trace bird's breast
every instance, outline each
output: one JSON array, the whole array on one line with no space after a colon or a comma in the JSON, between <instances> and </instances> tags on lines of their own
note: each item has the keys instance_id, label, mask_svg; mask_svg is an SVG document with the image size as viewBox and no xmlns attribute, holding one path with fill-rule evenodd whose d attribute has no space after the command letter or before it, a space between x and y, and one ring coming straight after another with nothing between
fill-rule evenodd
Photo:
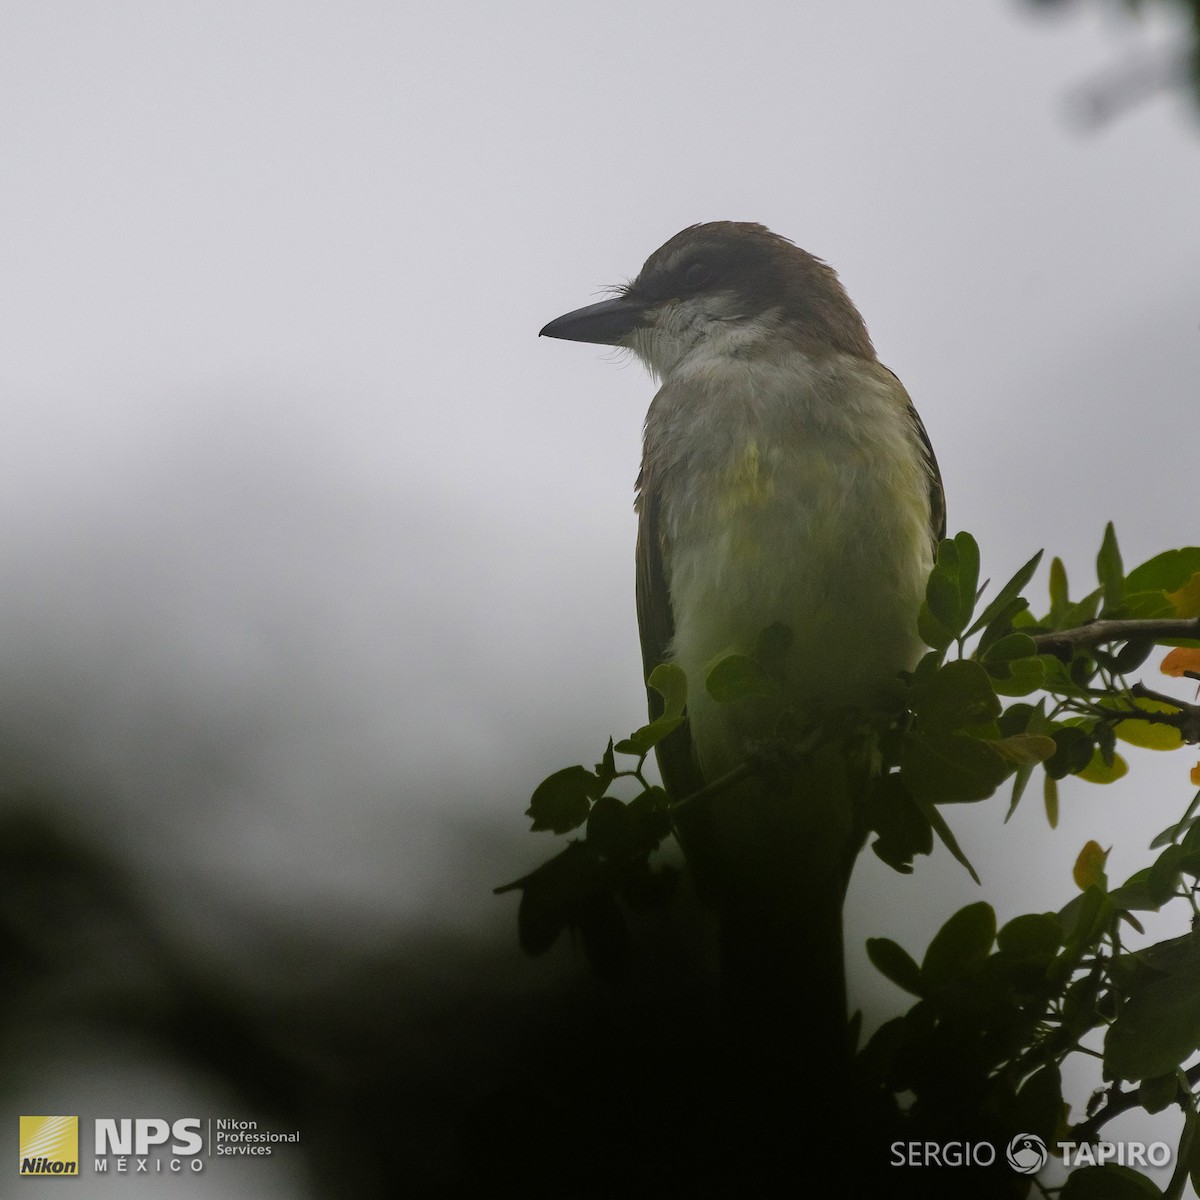
<instances>
[{"instance_id":1,"label":"bird's breast","mask_svg":"<svg viewBox=\"0 0 1200 1200\"><path fill-rule=\"evenodd\" d=\"M713 662L729 652L750 653L759 630L778 621L792 629L793 645L785 665L789 705L863 703L882 677L912 665L920 649L915 622L931 560L928 483L904 408L908 399L876 374L822 377L807 368L802 371L737 375L722 388L712 374L667 397L667 409L648 418L646 453L658 465L665 572L675 631L671 654L688 674L693 739L709 776L740 758L745 737L770 732L747 727L766 718L748 712L739 715L709 700L702 684Z\"/></svg>"}]
</instances>

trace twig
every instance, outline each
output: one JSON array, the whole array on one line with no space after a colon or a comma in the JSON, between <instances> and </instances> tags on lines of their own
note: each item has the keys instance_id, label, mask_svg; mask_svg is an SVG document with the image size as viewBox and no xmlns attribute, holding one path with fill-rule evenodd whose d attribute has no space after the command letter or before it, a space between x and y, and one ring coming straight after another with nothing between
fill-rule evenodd
<instances>
[{"instance_id":1,"label":"twig","mask_svg":"<svg viewBox=\"0 0 1200 1200\"><path fill-rule=\"evenodd\" d=\"M706 784L694 792L669 806L668 812L673 816L685 810L706 802L744 780L760 772L761 767L748 761L742 761L725 774Z\"/></svg>"},{"instance_id":2,"label":"twig","mask_svg":"<svg viewBox=\"0 0 1200 1200\"><path fill-rule=\"evenodd\" d=\"M1110 1091L1110 1098L1103 1107L1085 1121L1071 1128L1070 1133L1070 1140L1081 1143L1095 1141L1104 1125L1111 1120L1132 1108L1140 1107L1141 1102L1139 1088L1135 1088L1125 1091ZM1183 1073L1189 1089L1194 1088L1200 1080L1200 1063Z\"/></svg>"},{"instance_id":3,"label":"twig","mask_svg":"<svg viewBox=\"0 0 1200 1200\"><path fill-rule=\"evenodd\" d=\"M1178 729L1183 740L1191 744L1200 743L1200 705L1192 704L1152 690L1139 682L1135 682L1130 689L1130 695L1137 699L1145 699L1167 704L1179 710L1178 714L1159 713L1139 710L1138 714L1131 718L1172 725Z\"/></svg>"},{"instance_id":4,"label":"twig","mask_svg":"<svg viewBox=\"0 0 1200 1200\"><path fill-rule=\"evenodd\" d=\"M773 776L780 772L781 767L793 767L819 744L827 734L818 726L807 730L804 736L789 744L777 739L768 739L751 747L746 757L725 774L706 784L694 792L669 805L668 812L672 815L706 802L747 779L757 775Z\"/></svg>"},{"instance_id":5,"label":"twig","mask_svg":"<svg viewBox=\"0 0 1200 1200\"><path fill-rule=\"evenodd\" d=\"M1031 635L1039 654L1068 655L1076 647L1093 647L1107 643L1145 638L1157 641L1176 639L1200 639L1200 618L1146 618L1122 620L1096 620L1075 628Z\"/></svg>"}]
</instances>

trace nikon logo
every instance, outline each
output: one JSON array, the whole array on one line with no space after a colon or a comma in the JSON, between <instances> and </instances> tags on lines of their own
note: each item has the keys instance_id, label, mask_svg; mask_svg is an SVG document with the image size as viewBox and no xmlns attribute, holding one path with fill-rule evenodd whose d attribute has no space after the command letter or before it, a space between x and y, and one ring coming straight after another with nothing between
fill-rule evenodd
<instances>
[{"instance_id":1,"label":"nikon logo","mask_svg":"<svg viewBox=\"0 0 1200 1200\"><path fill-rule=\"evenodd\" d=\"M20 1116L19 1121L19 1138L20 1176L56 1175L78 1176L78 1118L74 1116Z\"/></svg>"},{"instance_id":2,"label":"nikon logo","mask_svg":"<svg viewBox=\"0 0 1200 1200\"><path fill-rule=\"evenodd\" d=\"M26 1157L21 1160L20 1175L55 1174L77 1174L77 1162L57 1159L49 1159L45 1157L31 1158Z\"/></svg>"}]
</instances>

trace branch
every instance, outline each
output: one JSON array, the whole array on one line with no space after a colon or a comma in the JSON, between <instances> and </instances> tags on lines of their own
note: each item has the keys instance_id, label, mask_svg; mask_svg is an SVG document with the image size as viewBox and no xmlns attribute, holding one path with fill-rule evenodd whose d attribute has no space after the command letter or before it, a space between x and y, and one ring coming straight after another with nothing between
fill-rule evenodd
<instances>
[{"instance_id":1,"label":"branch","mask_svg":"<svg viewBox=\"0 0 1200 1200\"><path fill-rule=\"evenodd\" d=\"M1122 620L1096 620L1076 628L1031 635L1039 653L1068 658L1074 647L1093 647L1107 643L1145 638L1149 638L1156 642L1175 639L1200 639L1200 618L1146 618Z\"/></svg>"},{"instance_id":2,"label":"branch","mask_svg":"<svg viewBox=\"0 0 1200 1200\"><path fill-rule=\"evenodd\" d=\"M1139 681L1131 684L1127 694L1135 700L1142 699L1169 706L1173 711L1168 712L1140 707L1125 708L1113 707L1103 704L1090 706L1088 711L1110 724L1131 721L1168 726L1176 729L1185 743L1192 744L1200 743L1200 706L1150 689Z\"/></svg>"},{"instance_id":3,"label":"branch","mask_svg":"<svg viewBox=\"0 0 1200 1200\"><path fill-rule=\"evenodd\" d=\"M689 795L669 805L668 812L673 817L686 809L693 808L708 801L742 781L759 773L761 767L748 761L742 761L725 774L708 783Z\"/></svg>"},{"instance_id":4,"label":"branch","mask_svg":"<svg viewBox=\"0 0 1200 1200\"><path fill-rule=\"evenodd\" d=\"M762 775L770 777L779 775L791 769L822 740L822 730L818 727L809 729L803 737L790 744L779 738L768 738L752 746L746 757L726 773L679 800L669 805L668 812L672 817L686 809L693 809L751 777Z\"/></svg>"},{"instance_id":5,"label":"branch","mask_svg":"<svg viewBox=\"0 0 1200 1200\"><path fill-rule=\"evenodd\" d=\"M1072 1141L1081 1142L1094 1142L1105 1124L1128 1110L1141 1106L1140 1089L1136 1088L1126 1091L1117 1091L1115 1083L1108 1093L1110 1098L1096 1113L1083 1122L1072 1127L1070 1131ZM1189 1088L1194 1088L1200 1080L1200 1063L1183 1072Z\"/></svg>"},{"instance_id":6,"label":"branch","mask_svg":"<svg viewBox=\"0 0 1200 1200\"><path fill-rule=\"evenodd\" d=\"M1141 710L1131 719L1146 720L1175 726L1186 743L1193 744L1200 742L1200 705L1192 704L1152 690L1139 682L1135 682L1130 689L1130 693L1134 698L1145 699L1168 704L1179 710L1178 714L1158 713Z\"/></svg>"}]
</instances>

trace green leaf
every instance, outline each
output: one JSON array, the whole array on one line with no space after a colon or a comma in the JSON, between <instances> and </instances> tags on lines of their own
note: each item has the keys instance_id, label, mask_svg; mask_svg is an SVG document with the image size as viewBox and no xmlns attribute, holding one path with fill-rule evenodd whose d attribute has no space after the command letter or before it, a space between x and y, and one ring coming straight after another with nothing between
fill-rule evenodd
<instances>
[{"instance_id":1,"label":"green leaf","mask_svg":"<svg viewBox=\"0 0 1200 1200\"><path fill-rule=\"evenodd\" d=\"M1062 942L1062 928L1058 918L1053 912L1019 915L1006 923L997 934L998 947L1002 953L1022 958L1055 954Z\"/></svg>"},{"instance_id":2,"label":"green leaf","mask_svg":"<svg viewBox=\"0 0 1200 1200\"><path fill-rule=\"evenodd\" d=\"M1187 856L1182 846L1171 844L1162 853L1151 867L1147 879L1147 888L1150 896L1160 905L1167 902L1180 887L1181 861Z\"/></svg>"},{"instance_id":3,"label":"green leaf","mask_svg":"<svg viewBox=\"0 0 1200 1200\"><path fill-rule=\"evenodd\" d=\"M937 803L978 801L990 797L1015 768L991 742L961 734L924 734L913 730L905 737L901 753L901 777L910 794L916 799Z\"/></svg>"},{"instance_id":4,"label":"green leaf","mask_svg":"<svg viewBox=\"0 0 1200 1200\"><path fill-rule=\"evenodd\" d=\"M1194 822L1190 824L1181 842L1182 847L1190 853L1200 851L1200 817ZM1200 803L1200 793L1199 791L1189 807L1189 815Z\"/></svg>"},{"instance_id":5,"label":"green leaf","mask_svg":"<svg viewBox=\"0 0 1200 1200\"><path fill-rule=\"evenodd\" d=\"M1042 734L1018 733L989 743L1000 755L1017 767L1030 767L1046 761L1055 753L1057 748L1053 738Z\"/></svg>"},{"instance_id":6,"label":"green leaf","mask_svg":"<svg viewBox=\"0 0 1200 1200\"><path fill-rule=\"evenodd\" d=\"M1062 1083L1059 1068L1052 1064L1043 1067L1030 1076L1019 1089L1016 1099L1016 1111L1019 1116L1021 1128L1038 1136L1048 1145L1054 1141L1057 1127L1063 1111Z\"/></svg>"},{"instance_id":7,"label":"green leaf","mask_svg":"<svg viewBox=\"0 0 1200 1200\"><path fill-rule=\"evenodd\" d=\"M1057 780L1047 772L1044 777L1043 796L1044 806L1048 824L1051 829L1056 829L1059 817L1059 805Z\"/></svg>"},{"instance_id":8,"label":"green leaf","mask_svg":"<svg viewBox=\"0 0 1200 1200\"><path fill-rule=\"evenodd\" d=\"M918 691L927 686L941 666L944 656L941 651L934 649L924 654L920 659L911 673L910 680L913 691Z\"/></svg>"},{"instance_id":9,"label":"green leaf","mask_svg":"<svg viewBox=\"0 0 1200 1200\"><path fill-rule=\"evenodd\" d=\"M572 914L571 924L578 930L581 944L588 962L600 977L613 981L621 981L627 973L629 954L629 935L625 917L611 892L597 887L590 892Z\"/></svg>"},{"instance_id":10,"label":"green leaf","mask_svg":"<svg viewBox=\"0 0 1200 1200\"><path fill-rule=\"evenodd\" d=\"M1109 897L1115 909L1123 913L1135 911L1156 911L1162 907L1162 900L1156 898L1152 895L1149 885L1150 868L1143 868L1128 878L1124 884L1109 893Z\"/></svg>"},{"instance_id":11,"label":"green leaf","mask_svg":"<svg viewBox=\"0 0 1200 1200\"><path fill-rule=\"evenodd\" d=\"M1053 756L1045 762L1046 773L1053 778L1060 779L1083 769L1091 761L1094 749L1093 739L1084 730L1074 725L1063 725L1053 731L1052 737L1056 744L1056 750Z\"/></svg>"},{"instance_id":12,"label":"green leaf","mask_svg":"<svg viewBox=\"0 0 1200 1200\"><path fill-rule=\"evenodd\" d=\"M928 988L935 988L962 977L972 968L987 958L996 936L996 923L994 910L987 902L980 901L967 906L952 915L934 937L927 948L920 969L921 982Z\"/></svg>"},{"instance_id":13,"label":"green leaf","mask_svg":"<svg viewBox=\"0 0 1200 1200\"><path fill-rule=\"evenodd\" d=\"M936 834L952 855L968 872L977 885L981 883L980 877L958 843L949 827L934 804L917 796L913 796L913 802Z\"/></svg>"},{"instance_id":14,"label":"green leaf","mask_svg":"<svg viewBox=\"0 0 1200 1200\"><path fill-rule=\"evenodd\" d=\"M1049 574L1049 591L1052 617L1056 611L1064 609L1069 603L1069 586L1065 566L1060 558L1056 557L1051 562Z\"/></svg>"},{"instance_id":15,"label":"green leaf","mask_svg":"<svg viewBox=\"0 0 1200 1200\"><path fill-rule=\"evenodd\" d=\"M540 956L550 949L567 923L566 916L562 910L543 903L543 898L536 889L524 889L518 908L518 944L523 951L532 957Z\"/></svg>"},{"instance_id":16,"label":"green leaf","mask_svg":"<svg viewBox=\"0 0 1200 1200\"><path fill-rule=\"evenodd\" d=\"M1195 822L1196 818L1185 819L1168 827L1157 835L1150 843L1149 849L1158 849L1174 841L1182 834L1186 833Z\"/></svg>"},{"instance_id":17,"label":"green leaf","mask_svg":"<svg viewBox=\"0 0 1200 1200\"><path fill-rule=\"evenodd\" d=\"M635 816L623 802L613 796L603 796L595 801L587 819L586 832L587 840L597 854L610 859L621 859L629 856L636 846L637 828Z\"/></svg>"},{"instance_id":18,"label":"green leaf","mask_svg":"<svg viewBox=\"0 0 1200 1200\"><path fill-rule=\"evenodd\" d=\"M955 633L942 623L933 613L927 600L922 604L918 617L918 632L923 642L935 650L944 651L955 641Z\"/></svg>"},{"instance_id":19,"label":"green leaf","mask_svg":"<svg viewBox=\"0 0 1200 1200\"><path fill-rule=\"evenodd\" d=\"M1163 592L1132 592L1127 590L1120 611L1120 616L1125 619L1144 619L1171 618L1178 615L1175 606Z\"/></svg>"},{"instance_id":20,"label":"green leaf","mask_svg":"<svg viewBox=\"0 0 1200 1200\"><path fill-rule=\"evenodd\" d=\"M535 790L525 815L531 817L533 831L551 831L560 835L576 828L587 818L592 797L598 784L597 776L582 766L572 766L556 772L543 781Z\"/></svg>"},{"instance_id":21,"label":"green leaf","mask_svg":"<svg viewBox=\"0 0 1200 1200\"><path fill-rule=\"evenodd\" d=\"M1200 937L1194 932L1148 946L1137 952L1137 961L1158 972L1187 977L1195 983L1200 983Z\"/></svg>"},{"instance_id":22,"label":"green leaf","mask_svg":"<svg viewBox=\"0 0 1200 1200\"><path fill-rule=\"evenodd\" d=\"M1102 980L1099 974L1094 971L1073 979L1064 992L1061 1012L1064 1030L1076 1038L1080 1038L1101 1021L1097 1008L1097 1002Z\"/></svg>"},{"instance_id":23,"label":"green leaf","mask_svg":"<svg viewBox=\"0 0 1200 1200\"><path fill-rule=\"evenodd\" d=\"M706 688L710 696L720 703L728 703L750 697L761 696L775 697L779 695L779 686L756 660L746 655L730 654L718 661L709 672L706 681Z\"/></svg>"},{"instance_id":24,"label":"green leaf","mask_svg":"<svg viewBox=\"0 0 1200 1200\"><path fill-rule=\"evenodd\" d=\"M998 722L999 729L1004 736L1025 732L1040 734L1045 732L1049 726L1044 714L1044 700L1035 705L1023 702L1012 704L1007 707Z\"/></svg>"},{"instance_id":25,"label":"green leaf","mask_svg":"<svg viewBox=\"0 0 1200 1200\"><path fill-rule=\"evenodd\" d=\"M992 743L999 753L1016 766L1009 808L1004 818L1006 822L1011 818L1032 775L1034 767L1052 757L1057 748L1053 739L1042 733L1028 732L1015 732ZM1045 728L1047 724L1043 714L1038 710L1031 710L1031 719L1038 728ZM1001 724L1002 730L1010 726L1002 717ZM1020 706L1029 710L1030 705ZM1008 717L1012 709L1003 716Z\"/></svg>"},{"instance_id":26,"label":"green leaf","mask_svg":"<svg viewBox=\"0 0 1200 1200\"><path fill-rule=\"evenodd\" d=\"M886 938L868 938L866 942L867 955L872 964L887 978L905 991L917 996L924 995L921 983L921 969L908 953L898 943Z\"/></svg>"},{"instance_id":27,"label":"green leaf","mask_svg":"<svg viewBox=\"0 0 1200 1200\"><path fill-rule=\"evenodd\" d=\"M1034 622L1028 612L1029 602L1025 597L1016 597L999 610L980 635L975 654L979 658L995 643L1020 626L1023 621L1026 625Z\"/></svg>"},{"instance_id":28,"label":"green leaf","mask_svg":"<svg viewBox=\"0 0 1200 1200\"><path fill-rule=\"evenodd\" d=\"M535 956L543 953L551 947L564 927L570 922L572 912L598 884L600 867L583 842L571 843L561 852L521 879L496 889L497 894L519 889L522 893L518 914L518 933L520 945L526 953Z\"/></svg>"},{"instance_id":29,"label":"green leaf","mask_svg":"<svg viewBox=\"0 0 1200 1200\"><path fill-rule=\"evenodd\" d=\"M1104 610L1114 610L1121 605L1124 594L1124 569L1112 521L1107 524L1101 548L1097 557L1097 578L1103 589L1104 603Z\"/></svg>"},{"instance_id":30,"label":"green leaf","mask_svg":"<svg viewBox=\"0 0 1200 1200\"><path fill-rule=\"evenodd\" d=\"M1166 595L1166 599L1171 606L1173 615L1183 618L1194 618L1200 616L1200 572L1195 572L1184 585Z\"/></svg>"},{"instance_id":31,"label":"green leaf","mask_svg":"<svg viewBox=\"0 0 1200 1200\"><path fill-rule=\"evenodd\" d=\"M969 630L967 634L972 634L992 623L996 618L1012 601L1016 600L1032 578L1042 558L1043 551L1039 550L1004 586L997 595L985 608L982 614Z\"/></svg>"},{"instance_id":32,"label":"green leaf","mask_svg":"<svg viewBox=\"0 0 1200 1200\"><path fill-rule=\"evenodd\" d=\"M1156 1200L1163 1200L1164 1193L1146 1176L1122 1165L1109 1163L1102 1166L1084 1166L1071 1172L1059 1196L1059 1200Z\"/></svg>"},{"instance_id":33,"label":"green leaf","mask_svg":"<svg viewBox=\"0 0 1200 1200\"><path fill-rule=\"evenodd\" d=\"M1113 669L1117 674L1126 675L1134 671L1143 664L1156 647L1153 638L1145 637L1130 639L1113 657Z\"/></svg>"},{"instance_id":34,"label":"green leaf","mask_svg":"<svg viewBox=\"0 0 1200 1200\"><path fill-rule=\"evenodd\" d=\"M1156 849L1167 842L1176 840L1181 834L1185 834L1191 830L1193 826L1200 822L1200 816L1196 815L1200 805L1200 791L1197 791L1180 821L1169 827L1157 836L1151 843L1150 848Z\"/></svg>"},{"instance_id":35,"label":"green leaf","mask_svg":"<svg viewBox=\"0 0 1200 1200\"><path fill-rule=\"evenodd\" d=\"M1138 1098L1142 1106L1147 1112L1154 1114L1163 1111L1174 1103L1179 1094L1179 1079L1175 1072L1167 1074L1143 1081L1138 1090Z\"/></svg>"},{"instance_id":36,"label":"green leaf","mask_svg":"<svg viewBox=\"0 0 1200 1200\"><path fill-rule=\"evenodd\" d=\"M1124 583L1128 592L1150 591L1169 592L1177 591L1189 582L1192 576L1200 570L1200 547L1186 547L1161 553L1130 571Z\"/></svg>"},{"instance_id":37,"label":"green leaf","mask_svg":"<svg viewBox=\"0 0 1200 1200\"><path fill-rule=\"evenodd\" d=\"M945 664L933 675L928 685L914 700L914 707L921 719L922 729L928 732L946 733L991 721L999 715L1001 707L984 668L978 663L968 659L956 659Z\"/></svg>"},{"instance_id":38,"label":"green leaf","mask_svg":"<svg viewBox=\"0 0 1200 1200\"><path fill-rule=\"evenodd\" d=\"M880 859L899 872L911 874L913 858L918 854L927 855L931 852L933 843L931 827L904 787L898 773L890 772L877 780L866 805L865 817L867 827L878 835L871 848Z\"/></svg>"},{"instance_id":39,"label":"green leaf","mask_svg":"<svg viewBox=\"0 0 1200 1200\"><path fill-rule=\"evenodd\" d=\"M601 761L595 768L595 773L597 780L597 785L593 794L598 796L603 794L616 777L617 772L614 755L614 743L612 738L610 737Z\"/></svg>"},{"instance_id":40,"label":"green leaf","mask_svg":"<svg viewBox=\"0 0 1200 1200\"><path fill-rule=\"evenodd\" d=\"M930 611L939 623L953 635L959 633L959 591L957 575L950 572L943 565L939 554L939 564L931 573L927 582L926 593L926 602Z\"/></svg>"},{"instance_id":41,"label":"green leaf","mask_svg":"<svg viewBox=\"0 0 1200 1200\"><path fill-rule=\"evenodd\" d=\"M686 705L687 695L687 679L684 670L675 663L660 663L653 670L647 680L647 684L662 695L664 702L663 718L670 719L682 716Z\"/></svg>"},{"instance_id":42,"label":"green leaf","mask_svg":"<svg viewBox=\"0 0 1200 1200\"><path fill-rule=\"evenodd\" d=\"M994 689L998 695L1018 697L1028 695L1042 688L1046 680L1046 667L1044 659L1040 657L1023 658L1004 664L1008 669L1007 675L1001 679L997 663L989 672L992 676Z\"/></svg>"},{"instance_id":43,"label":"green leaf","mask_svg":"<svg viewBox=\"0 0 1200 1200\"><path fill-rule=\"evenodd\" d=\"M1197 998L1197 978L1187 975L1176 975L1151 980L1135 990L1126 1000L1116 1020L1109 1029L1104 1042L1104 1064L1109 1076L1129 1080L1148 1079L1175 1071L1178 1066L1200 1047L1200 1003Z\"/></svg>"},{"instance_id":44,"label":"green leaf","mask_svg":"<svg viewBox=\"0 0 1200 1200\"><path fill-rule=\"evenodd\" d=\"M1035 643L1030 635L1019 632L1012 632L991 644L983 654L982 661L986 664L1036 657L1038 651Z\"/></svg>"},{"instance_id":45,"label":"green leaf","mask_svg":"<svg viewBox=\"0 0 1200 1200\"><path fill-rule=\"evenodd\" d=\"M1065 944L1068 959L1075 957L1090 947L1112 918L1113 907L1104 890L1098 886L1090 886L1066 905L1058 914L1062 927L1068 931Z\"/></svg>"},{"instance_id":46,"label":"green leaf","mask_svg":"<svg viewBox=\"0 0 1200 1200\"><path fill-rule=\"evenodd\" d=\"M980 552L977 542L971 534L962 530L954 536L954 543L958 551L959 629L964 630L971 619L979 592Z\"/></svg>"},{"instance_id":47,"label":"green leaf","mask_svg":"<svg viewBox=\"0 0 1200 1200\"><path fill-rule=\"evenodd\" d=\"M651 749L681 725L685 719L681 716L669 717L664 716L638 729L627 738L617 742L614 748L616 752L641 757L649 753Z\"/></svg>"},{"instance_id":48,"label":"green leaf","mask_svg":"<svg viewBox=\"0 0 1200 1200\"><path fill-rule=\"evenodd\" d=\"M928 643L944 649L940 637L948 632L952 639L959 636L970 622L976 599L979 570L979 548L972 535L964 531L939 543L935 566L927 582L925 603L923 611L935 640Z\"/></svg>"},{"instance_id":49,"label":"green leaf","mask_svg":"<svg viewBox=\"0 0 1200 1200\"><path fill-rule=\"evenodd\" d=\"M1056 622L1056 628L1075 628L1095 619L1097 615L1103 594L1102 589L1098 588L1079 601L1069 605L1058 615Z\"/></svg>"},{"instance_id":50,"label":"green leaf","mask_svg":"<svg viewBox=\"0 0 1200 1200\"><path fill-rule=\"evenodd\" d=\"M1022 767L1017 770L1013 777L1013 785L1009 805L1004 818L1006 824L1014 814L1028 784L1033 774L1033 769L1029 767Z\"/></svg>"}]
</instances>

